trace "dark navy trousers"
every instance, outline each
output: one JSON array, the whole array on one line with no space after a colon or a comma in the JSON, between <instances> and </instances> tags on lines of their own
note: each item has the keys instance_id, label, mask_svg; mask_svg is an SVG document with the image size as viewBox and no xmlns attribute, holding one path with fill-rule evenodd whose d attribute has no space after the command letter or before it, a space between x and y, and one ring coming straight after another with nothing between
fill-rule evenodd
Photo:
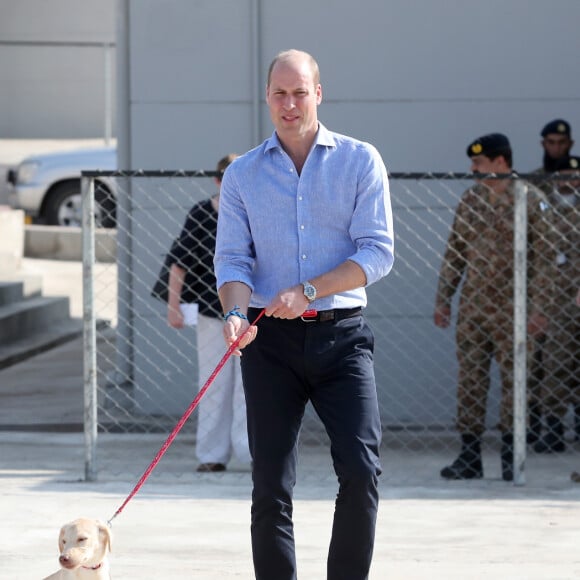
<instances>
[{"instance_id":1,"label":"dark navy trousers","mask_svg":"<svg viewBox=\"0 0 580 580\"><path fill-rule=\"evenodd\" d=\"M327 580L364 580L368 578L373 551L378 501L379 452L381 431L373 363L374 337L363 316L325 322L309 322L261 317L256 340L244 349L241 361L247 407L249 443L253 462L253 485L251 519L252 548L256 580L295 580L297 576L292 516L293 510L293 489L296 482L297 442L307 402L311 401L330 438L332 459L339 485L327 564ZM249 317L252 321L260 311L250 308Z\"/></svg>"}]
</instances>

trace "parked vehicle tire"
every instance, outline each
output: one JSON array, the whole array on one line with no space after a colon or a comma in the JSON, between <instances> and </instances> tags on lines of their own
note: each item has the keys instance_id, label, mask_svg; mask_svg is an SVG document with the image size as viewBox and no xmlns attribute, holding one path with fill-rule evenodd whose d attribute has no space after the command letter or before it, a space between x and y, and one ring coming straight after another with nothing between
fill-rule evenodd
<instances>
[{"instance_id":1,"label":"parked vehicle tire","mask_svg":"<svg viewBox=\"0 0 580 580\"><path fill-rule=\"evenodd\" d=\"M48 194L43 206L42 216L46 225L75 226L81 227L82 223L81 188L80 180L71 180L55 186ZM114 197L103 184L95 183L95 217L96 227L111 228L116 227L116 203Z\"/></svg>"}]
</instances>

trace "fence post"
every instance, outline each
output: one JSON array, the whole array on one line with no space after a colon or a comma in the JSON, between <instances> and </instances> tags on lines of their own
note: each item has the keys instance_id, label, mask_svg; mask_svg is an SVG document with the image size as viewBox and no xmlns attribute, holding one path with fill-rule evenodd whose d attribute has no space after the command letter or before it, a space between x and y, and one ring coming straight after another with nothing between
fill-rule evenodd
<instances>
[{"instance_id":1,"label":"fence post","mask_svg":"<svg viewBox=\"0 0 580 580\"><path fill-rule=\"evenodd\" d=\"M513 418L514 462L514 485L518 486L525 485L526 433L526 412L527 408L526 397L527 363L526 359L527 331L527 286L526 282L527 268L527 188L521 180L517 179L514 183L515 198L514 203L514 335L513 406L514 414Z\"/></svg>"},{"instance_id":2,"label":"fence post","mask_svg":"<svg viewBox=\"0 0 580 580\"><path fill-rule=\"evenodd\" d=\"M94 265L95 257L94 178L82 177L81 182L82 208L82 250L83 276L83 365L84 387L84 415L83 419L85 450L85 481L95 481L97 477L96 458L97 430L97 379L96 340L96 320L94 308Z\"/></svg>"}]
</instances>

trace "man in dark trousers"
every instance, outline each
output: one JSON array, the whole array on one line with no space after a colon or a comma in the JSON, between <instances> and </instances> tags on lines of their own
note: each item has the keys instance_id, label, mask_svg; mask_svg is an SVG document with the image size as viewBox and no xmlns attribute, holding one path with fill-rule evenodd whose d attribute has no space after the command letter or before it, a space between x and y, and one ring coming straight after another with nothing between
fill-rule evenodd
<instances>
[{"instance_id":1,"label":"man in dark trousers","mask_svg":"<svg viewBox=\"0 0 580 580\"><path fill-rule=\"evenodd\" d=\"M318 66L312 55L292 49L279 54L269 68L266 97L275 131L263 144L232 162L222 184L215 265L218 289L225 317L224 335L229 345L239 338L264 308L266 314L240 341L243 380L247 404L249 441L253 464L253 483L251 529L255 575L258 580L294 580L297 576L292 516L292 497L296 478L297 442L306 404L311 401L331 440L331 453L339 484L327 566L328 580L367 580L373 551L378 502L379 453L381 430L373 363L374 337L361 312L367 303L365 287L387 275L393 264L393 229L387 171L375 147L328 130L318 121L317 110L322 98Z\"/></svg>"}]
</instances>

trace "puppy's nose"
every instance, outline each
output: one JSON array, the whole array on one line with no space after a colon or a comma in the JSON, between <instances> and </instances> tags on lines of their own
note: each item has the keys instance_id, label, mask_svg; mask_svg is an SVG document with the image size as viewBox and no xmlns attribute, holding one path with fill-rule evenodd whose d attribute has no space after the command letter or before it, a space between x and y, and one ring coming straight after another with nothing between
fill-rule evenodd
<instances>
[{"instance_id":1,"label":"puppy's nose","mask_svg":"<svg viewBox=\"0 0 580 580\"><path fill-rule=\"evenodd\" d=\"M61 555L59 558L59 562L62 564L69 562L70 558L69 557L65 555Z\"/></svg>"}]
</instances>

